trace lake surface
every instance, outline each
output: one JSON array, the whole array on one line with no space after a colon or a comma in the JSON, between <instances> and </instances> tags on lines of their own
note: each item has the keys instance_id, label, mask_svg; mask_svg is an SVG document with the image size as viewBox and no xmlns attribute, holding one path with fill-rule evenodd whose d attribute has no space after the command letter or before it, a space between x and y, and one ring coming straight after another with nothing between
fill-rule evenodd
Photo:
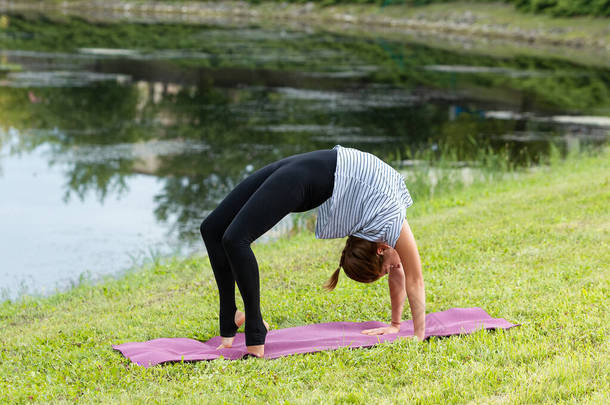
<instances>
[{"instance_id":1,"label":"lake surface","mask_svg":"<svg viewBox=\"0 0 610 405\"><path fill-rule=\"evenodd\" d=\"M515 165L525 165L543 158L554 144L562 152L606 143L610 133L610 68L521 55L503 58L443 50L421 44L361 36L345 36L321 30L187 24L107 23L82 18L0 13L0 276L0 287L6 300L24 293L48 293L75 283L84 276L94 279L106 274L116 274L142 262L171 254L204 253L198 232L200 222L239 181L258 168L286 156L340 144L368 151L399 167L425 156L448 152L457 163L475 165L482 152L503 154ZM268 236L278 236L291 228L295 219L288 217Z\"/></svg>"}]
</instances>

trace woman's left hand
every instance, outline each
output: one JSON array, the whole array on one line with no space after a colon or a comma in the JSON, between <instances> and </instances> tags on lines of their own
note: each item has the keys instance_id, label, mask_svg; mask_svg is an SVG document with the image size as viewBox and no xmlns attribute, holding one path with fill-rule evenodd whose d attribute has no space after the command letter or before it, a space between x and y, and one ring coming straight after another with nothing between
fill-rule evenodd
<instances>
[{"instance_id":1,"label":"woman's left hand","mask_svg":"<svg viewBox=\"0 0 610 405\"><path fill-rule=\"evenodd\" d=\"M386 326L388 327L383 327L371 329L369 329L361 331L361 333L369 335L380 335L398 333L400 329L396 326Z\"/></svg>"}]
</instances>

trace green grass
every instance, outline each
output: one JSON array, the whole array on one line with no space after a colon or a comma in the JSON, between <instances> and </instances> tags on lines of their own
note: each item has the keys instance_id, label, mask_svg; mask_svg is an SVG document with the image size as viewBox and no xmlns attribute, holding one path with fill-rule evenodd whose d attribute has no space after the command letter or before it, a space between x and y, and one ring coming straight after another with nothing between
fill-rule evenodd
<instances>
[{"instance_id":1,"label":"green grass","mask_svg":"<svg viewBox=\"0 0 610 405\"><path fill-rule=\"evenodd\" d=\"M262 401L296 403L607 403L610 390L609 309L610 151L595 157L575 157L542 169L519 174L515 178L476 185L426 201L417 199L407 215L420 247L427 290L428 313L454 307L483 306L491 315L523 324L519 328L422 342L402 341L366 349L347 349L271 360L217 361L159 366L147 369L136 366L111 349L111 344L162 337L182 336L205 340L217 335L217 291L207 259L196 258L159 263L96 286L83 285L48 298L26 298L0 305L0 403L61 402L257 403ZM254 246L261 268L263 314L274 329L317 322L336 321L389 320L389 300L385 281L366 286L341 278L337 290L328 294L320 287L337 265L342 240L318 241L309 233L300 233L274 243Z\"/></svg>"}]
</instances>

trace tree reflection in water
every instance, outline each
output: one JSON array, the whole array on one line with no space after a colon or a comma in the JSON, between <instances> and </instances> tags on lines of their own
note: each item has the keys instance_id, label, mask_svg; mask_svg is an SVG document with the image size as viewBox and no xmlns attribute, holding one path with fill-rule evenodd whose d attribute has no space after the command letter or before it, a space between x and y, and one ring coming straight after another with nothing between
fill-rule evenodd
<instances>
[{"instance_id":1,"label":"tree reflection in water","mask_svg":"<svg viewBox=\"0 0 610 405\"><path fill-rule=\"evenodd\" d=\"M576 63L519 56L509 59L455 53L419 45L317 33L295 33L281 38L261 29L256 41L240 35L240 31L191 26L165 25L163 37L158 35L159 27L138 24L96 25L87 39L79 37L78 49L68 49L68 40L83 29L82 20L44 21L34 24L25 17L13 16L7 29L16 29L13 42L0 39L7 50L40 48L48 54L7 53L2 65L16 64L29 74L4 73L0 78L0 126L19 129L19 139L11 144L12 153L24 153L44 144L51 147L49 162L67 164L65 198L83 198L93 191L100 200L126 192L126 179L136 174L153 175L163 182L162 192L155 196L155 217L169 223L185 241L197 237L199 221L245 176L266 164L289 155L340 144L361 148L389 161L412 158L423 150L442 151L456 161L475 161L483 150L506 150L515 165L535 161L548 152L550 140L581 133L603 142L608 130L592 126L564 126L551 121L530 119L531 115L550 116L554 114L594 113L610 106L610 74L607 69L580 66ZM174 46L189 52L157 51L152 44L164 47ZM511 111L507 119L491 118L490 111ZM110 55L103 47L128 49L121 54ZM124 39L114 33L106 40L104 35L120 26ZM17 32L44 33L48 35L17 36ZM74 68L70 72L61 70L67 64ZM534 134L526 143L518 139ZM58 38L54 44L45 38Z\"/></svg>"}]
</instances>

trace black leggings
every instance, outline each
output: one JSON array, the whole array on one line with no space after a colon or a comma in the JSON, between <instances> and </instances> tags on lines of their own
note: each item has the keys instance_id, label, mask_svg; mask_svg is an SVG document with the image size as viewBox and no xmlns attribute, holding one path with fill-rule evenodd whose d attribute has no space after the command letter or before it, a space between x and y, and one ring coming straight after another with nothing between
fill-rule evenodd
<instances>
[{"instance_id":1,"label":"black leggings","mask_svg":"<svg viewBox=\"0 0 610 405\"><path fill-rule=\"evenodd\" d=\"M244 303L246 320L245 324L246 346L264 344L267 331L263 323L260 308L260 293L258 263L250 247L251 243L277 223L290 212L303 212L319 206L332 195L337 155L336 150L320 150L291 156L263 167L244 180L233 190L229 193L219 205L201 224L201 232L218 287L220 306L219 312L220 332L222 337L233 337L238 329L234 322L236 308L235 297L235 283L236 281Z\"/></svg>"}]
</instances>

